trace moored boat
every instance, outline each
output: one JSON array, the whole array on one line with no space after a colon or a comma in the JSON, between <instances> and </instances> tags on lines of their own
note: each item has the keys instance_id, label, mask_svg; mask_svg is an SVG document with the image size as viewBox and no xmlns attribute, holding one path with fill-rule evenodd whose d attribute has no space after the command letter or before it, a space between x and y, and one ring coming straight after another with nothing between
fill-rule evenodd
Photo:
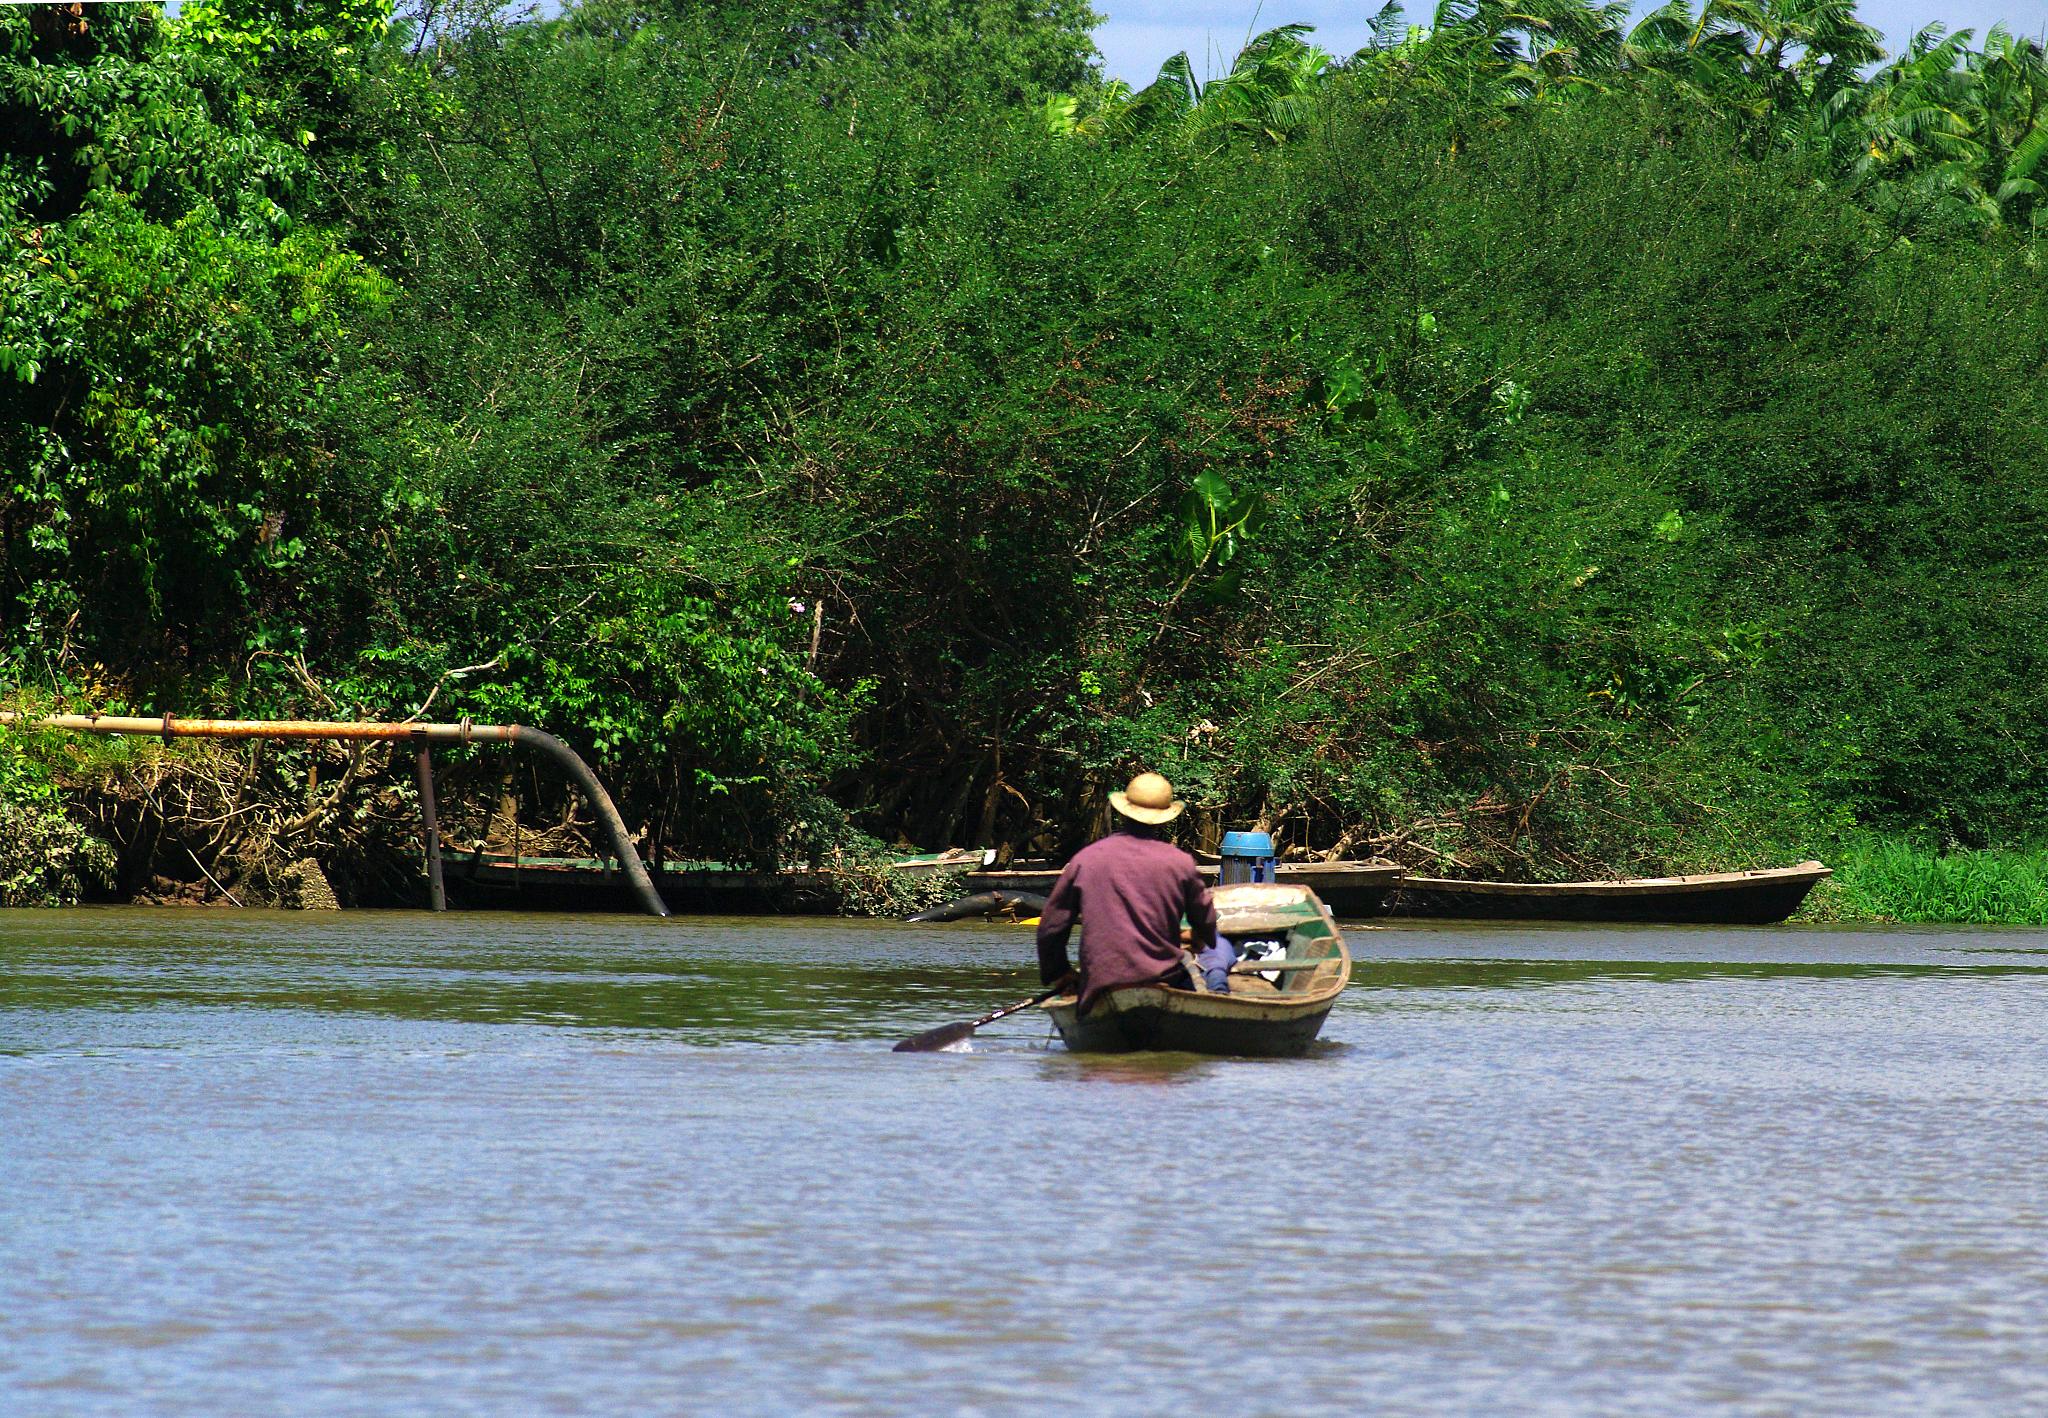
<instances>
[{"instance_id":1,"label":"moored boat","mask_svg":"<svg viewBox=\"0 0 2048 1418\"><path fill-rule=\"evenodd\" d=\"M636 906L614 859L520 856L443 846L446 889L452 902L463 909L507 909L591 912L629 909ZM844 896L842 874L822 869L757 870L713 862L653 861L647 864L654 887L663 901L677 912L740 915L779 914L831 914ZM985 860L986 852L957 850L891 862L892 871L951 875Z\"/></svg>"},{"instance_id":2,"label":"moored boat","mask_svg":"<svg viewBox=\"0 0 2048 1418\"><path fill-rule=\"evenodd\" d=\"M1280 884L1306 887L1316 894L1334 915L1346 919L1364 919L1380 914L1389 891L1404 878L1403 869L1392 863L1339 861L1335 862L1280 862L1275 877ZM977 892L994 890L1048 894L1059 876L1058 869L1030 867L970 871L961 878L967 889ZM1212 860L1199 868L1212 879L1218 876L1219 866Z\"/></svg>"},{"instance_id":3,"label":"moored boat","mask_svg":"<svg viewBox=\"0 0 2048 1418\"><path fill-rule=\"evenodd\" d=\"M1194 989L1151 985L1112 990L1097 999L1084 1017L1073 994L1054 997L1043 1004L1069 1050L1080 1052L1180 1051L1219 1055L1294 1056L1308 1049L1349 980L1352 960L1337 925L1315 892L1300 885L1251 883L1218 886L1213 893L1221 931L1245 954L1248 947L1278 945L1278 953L1239 963L1227 994L1203 988L1198 971L1189 972Z\"/></svg>"},{"instance_id":4,"label":"moored boat","mask_svg":"<svg viewBox=\"0 0 2048 1418\"><path fill-rule=\"evenodd\" d=\"M445 885L451 903L462 909L506 909L577 912L616 911L633 905L613 859L530 857L444 849ZM744 915L829 913L836 899L834 884L825 873L797 871L763 872L711 863L656 862L648 867L655 889L670 908L679 912Z\"/></svg>"},{"instance_id":5,"label":"moored boat","mask_svg":"<svg viewBox=\"0 0 2048 1418\"><path fill-rule=\"evenodd\" d=\"M1275 877L1280 884L1305 887L1312 891L1334 916L1345 919L1363 919L1379 914L1387 895L1406 875L1401 867L1392 863L1343 861L1325 862L1280 862Z\"/></svg>"},{"instance_id":6,"label":"moored boat","mask_svg":"<svg viewBox=\"0 0 2048 1418\"><path fill-rule=\"evenodd\" d=\"M1526 883L1405 876L1388 896L1388 915L1467 919L1753 925L1780 923L1798 909L1815 884L1833 874L1821 862L1812 860L1787 868L1671 877L1553 883Z\"/></svg>"}]
</instances>

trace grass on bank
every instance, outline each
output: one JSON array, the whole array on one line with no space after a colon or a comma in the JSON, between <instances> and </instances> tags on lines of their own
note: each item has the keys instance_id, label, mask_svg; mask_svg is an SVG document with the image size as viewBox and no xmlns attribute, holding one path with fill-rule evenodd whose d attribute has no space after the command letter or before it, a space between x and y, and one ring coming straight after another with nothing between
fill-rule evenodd
<instances>
[{"instance_id":1,"label":"grass on bank","mask_svg":"<svg viewBox=\"0 0 2048 1418\"><path fill-rule=\"evenodd\" d=\"M1978 850L1937 853L1907 841L1876 839L1849 843L1832 863L1837 874L1817 889L1801 916L1806 919L1835 921L1886 920L1902 922L2048 926L2048 848Z\"/></svg>"}]
</instances>

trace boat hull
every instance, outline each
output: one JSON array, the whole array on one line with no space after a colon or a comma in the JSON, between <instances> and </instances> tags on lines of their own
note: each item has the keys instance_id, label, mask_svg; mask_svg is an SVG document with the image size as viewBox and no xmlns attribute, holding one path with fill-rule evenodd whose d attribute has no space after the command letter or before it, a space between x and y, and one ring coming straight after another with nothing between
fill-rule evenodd
<instances>
[{"instance_id":1,"label":"boat hull","mask_svg":"<svg viewBox=\"0 0 2048 1418\"><path fill-rule=\"evenodd\" d=\"M621 873L601 861L516 859L452 852L444 857L444 879L449 902L462 910L500 909L588 913L632 909L636 905ZM821 873L678 869L671 864L650 873L658 894L671 909L680 913L746 915L830 913L836 901L832 882Z\"/></svg>"},{"instance_id":2,"label":"boat hull","mask_svg":"<svg viewBox=\"0 0 2048 1418\"><path fill-rule=\"evenodd\" d=\"M1073 1001L1061 1001L1047 1007L1066 1047L1073 1052L1100 1053L1166 1051L1241 1057L1289 1057L1302 1055L1318 1037L1331 1006L1277 1018L1197 1014L1156 1004L1132 1003L1121 1008L1107 1008L1102 1001L1087 1017L1080 1017ZM1131 991L1135 994L1162 994L1166 991Z\"/></svg>"},{"instance_id":3,"label":"boat hull","mask_svg":"<svg viewBox=\"0 0 2048 1418\"><path fill-rule=\"evenodd\" d=\"M459 908L583 912L641 909L622 874L607 860L519 857L446 850L442 861L448 899ZM844 880L828 870L765 871L669 862L650 866L650 877L663 902L679 913L740 915L833 914L844 897ZM924 873L958 871L957 860L941 855L898 866L900 870Z\"/></svg>"},{"instance_id":4,"label":"boat hull","mask_svg":"<svg viewBox=\"0 0 2048 1418\"><path fill-rule=\"evenodd\" d=\"M1279 884L1304 886L1313 892L1335 917L1346 919L1366 919L1381 913L1389 893L1404 876L1403 869L1391 864L1334 862L1330 863L1283 863L1278 868L1276 878Z\"/></svg>"},{"instance_id":5,"label":"boat hull","mask_svg":"<svg viewBox=\"0 0 2048 1418\"><path fill-rule=\"evenodd\" d=\"M1388 895L1387 915L1447 919L1684 924L1759 925L1780 923L1797 910L1815 885L1832 871L1816 861L1795 867L1765 871L1605 882L1547 883L1470 882L1408 877Z\"/></svg>"}]
</instances>

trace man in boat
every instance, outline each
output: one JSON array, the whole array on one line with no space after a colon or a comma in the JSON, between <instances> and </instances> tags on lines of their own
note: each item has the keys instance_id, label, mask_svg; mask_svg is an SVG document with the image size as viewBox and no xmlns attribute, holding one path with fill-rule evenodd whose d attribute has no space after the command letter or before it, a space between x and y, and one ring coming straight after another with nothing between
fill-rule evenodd
<instances>
[{"instance_id":1,"label":"man in boat","mask_svg":"<svg viewBox=\"0 0 2048 1418\"><path fill-rule=\"evenodd\" d=\"M1159 983L1191 988L1184 965L1181 922L1185 918L1206 978L1227 986L1227 943L1219 944L1216 912L1210 892L1191 855L1165 840L1163 829L1185 810L1166 778L1147 771L1131 779L1126 789L1108 796L1120 820L1111 834L1085 848L1068 861L1047 899L1036 935L1042 983L1051 985L1069 973L1068 941L1077 917L1084 925L1080 951L1080 1011L1084 1016L1102 993L1127 986Z\"/></svg>"}]
</instances>

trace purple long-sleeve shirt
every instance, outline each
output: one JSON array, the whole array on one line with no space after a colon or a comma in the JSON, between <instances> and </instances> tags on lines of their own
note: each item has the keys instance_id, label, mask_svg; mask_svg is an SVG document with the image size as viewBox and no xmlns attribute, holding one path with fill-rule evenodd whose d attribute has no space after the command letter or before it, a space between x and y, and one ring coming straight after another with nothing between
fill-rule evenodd
<instances>
[{"instance_id":1,"label":"purple long-sleeve shirt","mask_svg":"<svg viewBox=\"0 0 2048 1418\"><path fill-rule=\"evenodd\" d=\"M1184 916L1190 925L1195 951L1215 946L1217 917L1209 890L1190 855L1167 842L1121 829L1083 849L1070 860L1050 893L1036 934L1042 981L1051 984L1068 970L1067 943L1077 916L1085 922L1079 955L1083 985L1080 1007L1084 1014L1103 992L1127 986L1155 982L1172 974L1182 964L1180 926Z\"/></svg>"}]
</instances>

